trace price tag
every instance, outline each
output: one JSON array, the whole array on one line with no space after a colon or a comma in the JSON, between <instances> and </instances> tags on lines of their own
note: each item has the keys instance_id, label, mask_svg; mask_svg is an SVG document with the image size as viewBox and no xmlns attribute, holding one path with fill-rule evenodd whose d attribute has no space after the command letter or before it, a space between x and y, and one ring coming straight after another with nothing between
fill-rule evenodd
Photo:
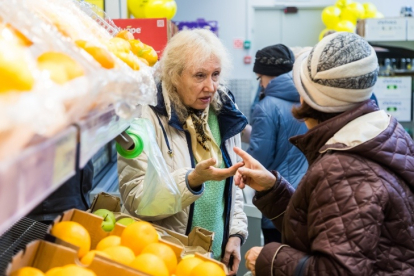
<instances>
[{"instance_id":1,"label":"price tag","mask_svg":"<svg viewBox=\"0 0 414 276\"><path fill-rule=\"evenodd\" d=\"M75 172L76 152L76 139L77 133L74 127L68 134L62 137L56 142L55 149L54 165L52 186L58 186L64 181L72 174Z\"/></svg>"}]
</instances>

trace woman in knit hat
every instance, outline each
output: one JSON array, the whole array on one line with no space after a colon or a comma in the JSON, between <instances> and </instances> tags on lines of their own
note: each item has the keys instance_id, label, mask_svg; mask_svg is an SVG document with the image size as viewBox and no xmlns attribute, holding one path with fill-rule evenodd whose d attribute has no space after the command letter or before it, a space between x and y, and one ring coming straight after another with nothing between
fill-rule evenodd
<instances>
[{"instance_id":1,"label":"woman in knit hat","mask_svg":"<svg viewBox=\"0 0 414 276\"><path fill-rule=\"evenodd\" d=\"M251 117L251 124L252 128L249 147L247 151L250 155L261 163L266 169L279 171L292 185L295 189L308 168L305 156L297 148L290 144L288 139L292 136L303 134L308 130L305 123L297 120L293 117L291 111L292 107L299 104L299 95L294 85L292 77L292 70L295 59L291 50L286 46L282 44L269 46L257 51L253 70L256 74L262 88L262 92L257 103L254 107ZM274 241L281 241L280 233L268 218L263 217L261 223L265 244Z\"/></svg>"},{"instance_id":2,"label":"woman in knit hat","mask_svg":"<svg viewBox=\"0 0 414 276\"><path fill-rule=\"evenodd\" d=\"M244 160L246 166L239 169L236 175L236 185L242 188L247 184L257 191L253 202L282 232L283 243L271 243L263 247L252 248L246 255L246 266L257 275L414 275L414 143L397 120L378 108L370 99L378 72L378 64L375 51L365 40L355 34L339 32L325 37L309 52L303 54L296 59L293 70L295 84L303 103L292 111L297 119L304 120L309 129L308 133L290 139L305 155L309 163L309 168L296 190L276 171L269 172L257 161L240 149L234 149Z\"/></svg>"}]
</instances>

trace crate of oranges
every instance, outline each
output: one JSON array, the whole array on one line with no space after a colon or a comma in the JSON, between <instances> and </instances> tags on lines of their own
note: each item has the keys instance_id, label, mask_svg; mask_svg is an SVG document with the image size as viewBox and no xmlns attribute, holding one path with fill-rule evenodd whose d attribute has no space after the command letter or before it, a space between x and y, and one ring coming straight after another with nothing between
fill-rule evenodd
<instances>
[{"instance_id":1,"label":"crate of oranges","mask_svg":"<svg viewBox=\"0 0 414 276\"><path fill-rule=\"evenodd\" d=\"M105 258L111 260L115 263L131 268L149 275L160 276L169 276L173 275L178 276L226 275L227 270L223 264L214 260L198 254L183 256L183 248L177 245L160 238L156 228L149 223L144 221L133 221L121 223L116 223L112 229L105 224L105 221L112 221L111 213L103 209L96 210L94 214L73 209L66 212L60 217L56 219L50 230L50 234L56 238L56 243L66 245L71 245L78 250L78 256L80 263L87 267L93 263L95 258Z\"/></svg>"}]
</instances>

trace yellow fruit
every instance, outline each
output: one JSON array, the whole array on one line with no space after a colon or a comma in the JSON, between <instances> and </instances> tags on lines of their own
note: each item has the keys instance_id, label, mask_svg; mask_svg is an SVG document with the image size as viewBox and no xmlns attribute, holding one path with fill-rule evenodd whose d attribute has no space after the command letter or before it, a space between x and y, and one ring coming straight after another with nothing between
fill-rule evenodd
<instances>
[{"instance_id":1,"label":"yellow fruit","mask_svg":"<svg viewBox=\"0 0 414 276\"><path fill-rule=\"evenodd\" d=\"M131 49L131 46L129 42L121 38L115 37L111 39L110 38L109 44L110 48L109 50L114 53L116 52L120 52L129 53Z\"/></svg>"},{"instance_id":2,"label":"yellow fruit","mask_svg":"<svg viewBox=\"0 0 414 276\"><path fill-rule=\"evenodd\" d=\"M31 90L33 86L35 81L31 72L28 66L24 57L26 51L21 47L13 43L0 39L0 93L5 92L16 90L17 91L27 91Z\"/></svg>"},{"instance_id":3,"label":"yellow fruit","mask_svg":"<svg viewBox=\"0 0 414 276\"><path fill-rule=\"evenodd\" d=\"M49 269L45 274L45 276L59 276L61 271L64 268L60 267L56 267Z\"/></svg>"},{"instance_id":4,"label":"yellow fruit","mask_svg":"<svg viewBox=\"0 0 414 276\"><path fill-rule=\"evenodd\" d=\"M121 235L121 244L130 248L134 251L135 255L140 254L143 248L152 243L158 243L158 235L156 230L150 223L143 221L138 221L131 224L126 227Z\"/></svg>"},{"instance_id":5,"label":"yellow fruit","mask_svg":"<svg viewBox=\"0 0 414 276\"><path fill-rule=\"evenodd\" d=\"M166 265L169 272L171 274L175 271L177 264L177 258L175 253L174 252L168 245L160 243L153 243L148 245L142 250L141 254L150 253L148 254L153 254L157 256L163 260Z\"/></svg>"},{"instance_id":6,"label":"yellow fruit","mask_svg":"<svg viewBox=\"0 0 414 276\"><path fill-rule=\"evenodd\" d=\"M99 242L96 247L96 250L100 250L101 251L109 247L117 246L121 245L121 239L119 236L111 235L104 238L100 241Z\"/></svg>"},{"instance_id":7,"label":"yellow fruit","mask_svg":"<svg viewBox=\"0 0 414 276\"><path fill-rule=\"evenodd\" d=\"M62 240L72 244L79 247L78 256L81 259L90 249L91 240L88 232L83 226L76 222L70 221L63 221L56 224L52 227L51 234L56 237Z\"/></svg>"},{"instance_id":8,"label":"yellow fruit","mask_svg":"<svg viewBox=\"0 0 414 276\"><path fill-rule=\"evenodd\" d=\"M153 66L158 60L158 56L156 52L151 46L147 45L145 45L145 46L140 52L139 50L138 56L143 58L147 60L150 66Z\"/></svg>"},{"instance_id":9,"label":"yellow fruit","mask_svg":"<svg viewBox=\"0 0 414 276\"><path fill-rule=\"evenodd\" d=\"M110 69L115 67L115 61L114 59L107 50L96 46L93 46L85 45L84 50L90 54L101 66L107 69Z\"/></svg>"},{"instance_id":10,"label":"yellow fruit","mask_svg":"<svg viewBox=\"0 0 414 276\"><path fill-rule=\"evenodd\" d=\"M132 33L131 33L127 30L122 30L116 34L115 37L121 38L125 40L130 40L134 39L134 37Z\"/></svg>"},{"instance_id":11,"label":"yellow fruit","mask_svg":"<svg viewBox=\"0 0 414 276\"><path fill-rule=\"evenodd\" d=\"M104 252L96 250L91 250L81 258L81 263L83 263L85 265L90 265L92 262L95 256L95 255L99 255L105 257L109 259L111 259L111 257L107 254Z\"/></svg>"},{"instance_id":12,"label":"yellow fruit","mask_svg":"<svg viewBox=\"0 0 414 276\"><path fill-rule=\"evenodd\" d=\"M63 267L56 276L75 276L73 275L80 276L96 276L96 275L92 270L81 267L74 265L67 265Z\"/></svg>"},{"instance_id":13,"label":"yellow fruit","mask_svg":"<svg viewBox=\"0 0 414 276\"><path fill-rule=\"evenodd\" d=\"M147 253L143 253L136 257L130 265L132 267L140 271L152 276L168 276L170 275L168 270L164 262L158 256L151 254Z\"/></svg>"},{"instance_id":14,"label":"yellow fruit","mask_svg":"<svg viewBox=\"0 0 414 276\"><path fill-rule=\"evenodd\" d=\"M139 60L140 60L145 64L148 66L149 66L149 64L147 60L143 58L139 57L138 56Z\"/></svg>"},{"instance_id":15,"label":"yellow fruit","mask_svg":"<svg viewBox=\"0 0 414 276\"><path fill-rule=\"evenodd\" d=\"M129 248L124 246L113 246L115 247L110 247L103 250L102 252L103 252L110 256L111 259L126 265L129 265L135 258L134 252Z\"/></svg>"},{"instance_id":16,"label":"yellow fruit","mask_svg":"<svg viewBox=\"0 0 414 276\"><path fill-rule=\"evenodd\" d=\"M129 42L131 46L131 51L134 53L132 54L138 55L139 52L145 47L143 43L138 39L133 39L128 41Z\"/></svg>"},{"instance_id":17,"label":"yellow fruit","mask_svg":"<svg viewBox=\"0 0 414 276\"><path fill-rule=\"evenodd\" d=\"M78 47L83 48L89 43L85 40L76 40L75 43Z\"/></svg>"},{"instance_id":18,"label":"yellow fruit","mask_svg":"<svg viewBox=\"0 0 414 276\"><path fill-rule=\"evenodd\" d=\"M30 46L34 43L30 40L17 29L12 26L9 24L0 24L0 37L1 37L6 40L17 44L21 46L28 47Z\"/></svg>"},{"instance_id":19,"label":"yellow fruit","mask_svg":"<svg viewBox=\"0 0 414 276\"><path fill-rule=\"evenodd\" d=\"M116 52L115 55L124 62L130 67L134 70L139 70L140 68L139 64L134 58L131 54L129 54L122 52Z\"/></svg>"},{"instance_id":20,"label":"yellow fruit","mask_svg":"<svg viewBox=\"0 0 414 276\"><path fill-rule=\"evenodd\" d=\"M204 261L198 258L194 257L194 255L190 256L191 255L187 255L181 260L177 266L175 273L176 276L189 276L191 275L191 271L198 265L204 262Z\"/></svg>"},{"instance_id":21,"label":"yellow fruit","mask_svg":"<svg viewBox=\"0 0 414 276\"><path fill-rule=\"evenodd\" d=\"M226 275L222 268L218 265L214 263L210 262L206 261L208 262L204 262L198 265L192 269L190 276L212 276L210 275L219 276L226 276Z\"/></svg>"},{"instance_id":22,"label":"yellow fruit","mask_svg":"<svg viewBox=\"0 0 414 276\"><path fill-rule=\"evenodd\" d=\"M39 56L37 60L39 69L46 71L50 74L50 78L57 83L62 84L75 78L84 75L84 71L82 67L73 59L69 56L64 53L58 52L46 52Z\"/></svg>"},{"instance_id":23,"label":"yellow fruit","mask_svg":"<svg viewBox=\"0 0 414 276\"><path fill-rule=\"evenodd\" d=\"M29 267L23 267L19 269L18 270L11 273L10 276L44 276L44 273L38 269L37 268Z\"/></svg>"}]
</instances>

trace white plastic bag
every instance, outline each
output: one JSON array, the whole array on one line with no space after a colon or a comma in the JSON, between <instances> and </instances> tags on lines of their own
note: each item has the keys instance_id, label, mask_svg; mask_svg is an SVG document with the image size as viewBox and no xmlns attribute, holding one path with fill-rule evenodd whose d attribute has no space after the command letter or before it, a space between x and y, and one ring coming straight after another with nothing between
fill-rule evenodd
<instances>
[{"instance_id":1,"label":"white plastic bag","mask_svg":"<svg viewBox=\"0 0 414 276\"><path fill-rule=\"evenodd\" d=\"M152 125L148 119L139 118L133 120L129 129L131 131L140 136L144 144L143 152L147 155L148 161L147 169L143 183L143 189L140 202L135 213L140 216L155 216L172 215L180 211L181 211L181 194L175 182L170 173L156 140L155 131Z\"/></svg>"}]
</instances>

